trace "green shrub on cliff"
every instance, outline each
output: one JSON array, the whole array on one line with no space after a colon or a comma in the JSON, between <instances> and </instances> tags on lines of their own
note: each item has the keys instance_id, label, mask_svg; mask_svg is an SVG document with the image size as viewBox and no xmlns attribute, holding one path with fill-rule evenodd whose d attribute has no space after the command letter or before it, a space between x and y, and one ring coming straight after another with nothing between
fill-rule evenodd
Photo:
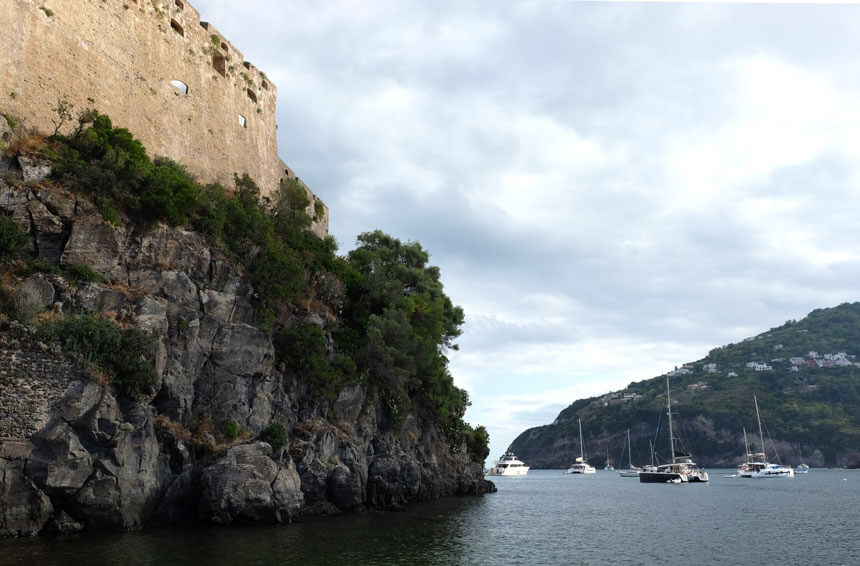
<instances>
[{"instance_id":1,"label":"green shrub on cliff","mask_svg":"<svg viewBox=\"0 0 860 566\"><path fill-rule=\"evenodd\" d=\"M0 269L16 260L25 258L29 255L32 245L32 239L28 233L22 230L10 216L0 211Z\"/></svg>"},{"instance_id":2,"label":"green shrub on cliff","mask_svg":"<svg viewBox=\"0 0 860 566\"><path fill-rule=\"evenodd\" d=\"M132 212L140 210L139 199L152 175L153 166L142 144L126 129L114 128L109 117L92 112L81 115L79 126L73 135L55 135L50 157L54 160L53 177L68 182L78 190L89 194L98 199L107 199Z\"/></svg>"},{"instance_id":3,"label":"green shrub on cliff","mask_svg":"<svg viewBox=\"0 0 860 566\"><path fill-rule=\"evenodd\" d=\"M151 394L157 381L157 376L153 365L148 356L152 349L154 342L153 336L138 329L123 329L113 321L89 314L63 316L43 322L38 328L37 336L40 341L59 343L65 351L76 353L106 375L118 391L132 398L145 394Z\"/></svg>"},{"instance_id":4,"label":"green shrub on cliff","mask_svg":"<svg viewBox=\"0 0 860 566\"><path fill-rule=\"evenodd\" d=\"M89 266L85 264L78 264L69 267L66 272L68 276L76 281L83 282L98 282L102 280L102 276L96 272Z\"/></svg>"},{"instance_id":5,"label":"green shrub on cliff","mask_svg":"<svg viewBox=\"0 0 860 566\"><path fill-rule=\"evenodd\" d=\"M280 423L274 422L261 432L260 439L265 442L269 443L272 447L274 453L278 453L285 444L287 439L285 427Z\"/></svg>"}]
</instances>

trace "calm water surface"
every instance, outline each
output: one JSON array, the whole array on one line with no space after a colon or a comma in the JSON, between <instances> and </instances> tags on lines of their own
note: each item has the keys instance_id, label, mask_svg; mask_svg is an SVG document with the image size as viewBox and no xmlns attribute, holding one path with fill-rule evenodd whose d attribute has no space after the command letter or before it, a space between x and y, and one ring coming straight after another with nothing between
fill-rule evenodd
<instances>
[{"instance_id":1,"label":"calm water surface","mask_svg":"<svg viewBox=\"0 0 860 566\"><path fill-rule=\"evenodd\" d=\"M339 566L357 564L566 564L574 561L584 564L688 564L695 565L774 563L830 565L860 565L860 471L816 470L793 479L744 479L723 477L732 470L710 470L711 483L702 485L640 484L636 478L621 478L617 473L600 471L592 476L563 475L560 471L533 470L524 478L495 478L499 493L475 498L454 498L413 506L407 512L370 514L307 521L283 527L156 529L114 536L81 536L62 539L0 540L0 564L335 564Z\"/></svg>"}]
</instances>

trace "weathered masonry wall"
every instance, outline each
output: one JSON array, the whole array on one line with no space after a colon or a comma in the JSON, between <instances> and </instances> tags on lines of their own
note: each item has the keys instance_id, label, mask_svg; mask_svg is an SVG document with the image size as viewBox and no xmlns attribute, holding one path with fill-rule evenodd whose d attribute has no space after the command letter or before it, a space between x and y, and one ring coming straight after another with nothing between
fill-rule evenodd
<instances>
[{"instance_id":1,"label":"weathered masonry wall","mask_svg":"<svg viewBox=\"0 0 860 566\"><path fill-rule=\"evenodd\" d=\"M29 125L52 133L57 115L52 110L63 97L74 105L74 112L90 107L109 115L117 126L128 128L143 142L152 156L167 156L186 165L202 182L217 181L231 188L234 174L247 172L257 181L264 195L274 191L282 177L296 175L278 158L275 116L277 90L274 84L250 62L211 24L200 21L199 13L184 0L1 0L0 15L0 109L26 119ZM317 235L327 235L328 210L308 188Z\"/></svg>"}]
</instances>

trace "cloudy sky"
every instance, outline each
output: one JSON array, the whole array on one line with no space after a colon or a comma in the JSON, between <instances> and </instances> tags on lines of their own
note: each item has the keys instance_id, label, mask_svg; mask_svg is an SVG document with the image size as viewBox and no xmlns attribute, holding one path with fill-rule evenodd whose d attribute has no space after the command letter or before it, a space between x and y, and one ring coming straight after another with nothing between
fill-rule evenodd
<instances>
[{"instance_id":1,"label":"cloudy sky","mask_svg":"<svg viewBox=\"0 0 860 566\"><path fill-rule=\"evenodd\" d=\"M361 232L380 229L405 241L419 241L441 269L446 291L468 314L459 352L450 353L452 373L474 400L466 419L489 428L493 459L525 428L551 422L562 408L577 399L617 389L703 357L712 347L738 341L816 309L860 299L860 7L853 5L448 1L266 1L192 0L195 7L278 85L279 154L331 208L331 231L345 254Z\"/></svg>"}]
</instances>

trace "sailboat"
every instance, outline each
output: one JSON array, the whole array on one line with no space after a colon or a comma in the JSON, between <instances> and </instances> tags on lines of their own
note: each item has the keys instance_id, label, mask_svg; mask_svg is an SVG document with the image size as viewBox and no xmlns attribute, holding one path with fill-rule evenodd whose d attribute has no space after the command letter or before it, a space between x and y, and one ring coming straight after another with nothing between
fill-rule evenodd
<instances>
[{"instance_id":1,"label":"sailboat","mask_svg":"<svg viewBox=\"0 0 860 566\"><path fill-rule=\"evenodd\" d=\"M607 447L606 459L606 463L604 469L604 471L614 471L614 468L611 464L609 457L609 451Z\"/></svg>"},{"instance_id":2,"label":"sailboat","mask_svg":"<svg viewBox=\"0 0 860 566\"><path fill-rule=\"evenodd\" d=\"M673 430L669 376L666 376L667 392L668 423L670 444L671 463L655 466L649 466L638 474L641 483L684 483L705 482L709 480L708 474L690 459L690 455L676 452L675 447L675 439Z\"/></svg>"},{"instance_id":3,"label":"sailboat","mask_svg":"<svg viewBox=\"0 0 860 566\"><path fill-rule=\"evenodd\" d=\"M628 467L625 469L618 470L619 475L623 477L637 477L641 470L642 469L632 465L632 452L630 434L629 428L627 432L628 456Z\"/></svg>"},{"instance_id":4,"label":"sailboat","mask_svg":"<svg viewBox=\"0 0 860 566\"><path fill-rule=\"evenodd\" d=\"M800 450L800 463L795 469L795 474L805 474L809 472L809 465L804 462L802 454L802 444L799 450Z\"/></svg>"},{"instance_id":5,"label":"sailboat","mask_svg":"<svg viewBox=\"0 0 860 566\"><path fill-rule=\"evenodd\" d=\"M596 473L596 469L585 462L584 455L584 449L581 423L581 419L579 419L579 430L581 454L565 473L568 474L592 474Z\"/></svg>"},{"instance_id":6,"label":"sailboat","mask_svg":"<svg viewBox=\"0 0 860 566\"><path fill-rule=\"evenodd\" d=\"M794 470L790 467L783 466L780 464L771 463L767 461L764 445L761 419L756 397L754 395L754 401L758 423L762 451L757 453L751 453L747 444L746 459L738 468L738 476L742 478L763 478L794 477ZM744 430L745 445L747 443L745 430Z\"/></svg>"}]
</instances>

